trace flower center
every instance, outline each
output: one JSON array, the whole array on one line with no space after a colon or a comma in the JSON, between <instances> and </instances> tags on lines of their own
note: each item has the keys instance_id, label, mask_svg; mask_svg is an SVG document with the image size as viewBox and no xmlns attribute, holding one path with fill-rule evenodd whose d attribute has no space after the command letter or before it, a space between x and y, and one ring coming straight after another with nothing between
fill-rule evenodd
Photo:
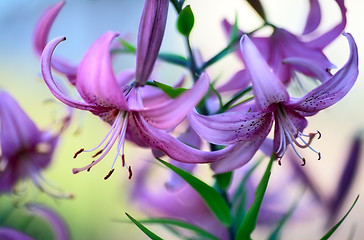
<instances>
[{"instance_id":1,"label":"flower center","mask_svg":"<svg viewBox=\"0 0 364 240\"><path fill-rule=\"evenodd\" d=\"M80 153L85 152L91 152L95 151L101 147L105 142L105 146L95 153L92 157L93 158L99 157L93 161L89 164L81 168L74 168L73 173L75 174L85 170L90 171L91 167L95 165L103 159L109 152L117 141L117 147L116 154L113 161L110 172L103 178L106 180L109 178L114 171L114 166L118 157L121 157L123 167L125 166L124 147L125 138L127 127L128 122L129 112L125 111L119 111L109 131L101 142L95 147L89 150L81 149L75 153L74 158L76 158ZM128 169L129 175L129 180L131 177L131 168L129 165Z\"/></svg>"},{"instance_id":2,"label":"flower center","mask_svg":"<svg viewBox=\"0 0 364 240\"><path fill-rule=\"evenodd\" d=\"M315 133L304 134L300 131L298 129L295 125L292 120L287 114L279 104L279 109L275 112L276 122L278 129L279 145L277 149L274 153L278 159L278 164L281 165L281 161L280 160L283 156L287 149L287 145L290 144L298 157L302 160L302 167L306 164L305 158L301 156L296 147L304 149L308 148L312 151L318 155L318 160L322 159L321 158L321 154L310 146L315 136L318 135L319 140L322 134L318 131Z\"/></svg>"}]
</instances>

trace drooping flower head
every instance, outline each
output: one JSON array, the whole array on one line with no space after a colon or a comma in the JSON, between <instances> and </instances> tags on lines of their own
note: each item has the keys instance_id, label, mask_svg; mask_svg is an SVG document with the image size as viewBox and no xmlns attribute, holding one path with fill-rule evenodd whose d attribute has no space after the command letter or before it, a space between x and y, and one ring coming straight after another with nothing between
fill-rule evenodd
<instances>
[{"instance_id":1,"label":"drooping flower head","mask_svg":"<svg viewBox=\"0 0 364 240\"><path fill-rule=\"evenodd\" d=\"M320 154L310 146L313 139L318 133L303 134L302 132L307 125L306 117L314 115L320 111L329 107L339 101L350 91L358 76L358 53L354 39L349 33L343 33L349 42L350 50L350 55L346 64L332 76L328 78L321 79L322 84L312 90L300 98L291 98L285 87L280 80L273 72L252 41L245 34L241 40L241 50L245 65L252 81L254 101L251 105L238 107L226 113L209 116L203 116L193 112L189 117L192 126L198 134L211 143L223 145L233 144L245 146L235 151L255 152L263 142L274 121L275 125L273 148L273 152L279 159L286 152L287 145L291 145L305 165L305 158L300 155L296 148L309 148L320 156ZM220 172L231 170L243 165L251 158L253 154L246 154L239 157L226 159L213 163L212 167L215 171ZM296 62L313 73L325 71L319 69L314 65L306 65L306 60ZM327 76L322 73L317 76Z\"/></svg>"},{"instance_id":2,"label":"drooping flower head","mask_svg":"<svg viewBox=\"0 0 364 240\"><path fill-rule=\"evenodd\" d=\"M47 188L47 184L42 175L42 171L50 165L59 137L60 133L55 134L44 130L40 130L21 108L11 95L3 91L0 91L0 120L1 125L0 132L1 149L0 164L0 193L4 193L11 192L18 181L25 179L31 179L37 187L49 194L56 197L70 197L70 195L55 193ZM63 128L68 125L69 119L66 119Z\"/></svg>"},{"instance_id":3,"label":"drooping flower head","mask_svg":"<svg viewBox=\"0 0 364 240\"><path fill-rule=\"evenodd\" d=\"M52 55L56 46L66 38L62 36L49 42L45 48L42 57L42 73L45 81L54 96L64 103L71 107L92 112L103 120L111 124L111 129L102 141L95 148L88 150L82 149L76 153L74 157L83 152L89 152L101 148L94 156L95 160L84 167L72 169L74 173L87 170L99 162L106 156L113 146L117 145L117 151L110 172L105 178L106 180L113 171L116 160L121 156L122 166L126 165L124 157L124 145L125 137L128 136L139 143L144 143L148 146L157 148L170 155L179 155L178 160L190 162L209 162L216 159L215 154L206 153L209 157L201 158L202 154L193 150L195 157L187 157L189 152L184 150L193 148L184 145L177 140L177 145L171 148L170 144L161 143L164 141L170 141L171 136L164 131L173 128L182 121L201 99L209 86L209 77L203 73L193 87L175 99L171 99L155 104L151 104L145 101L153 101L146 90L144 96L141 95L141 87L146 88L151 86L144 86L151 72L159 50L164 30L168 6L168 0L157 0L153 1L146 1L142 16L138 39L137 61L136 72L132 70L125 70L115 76L112 64L110 49L111 42L120 34L110 31L105 33L92 44L79 65L77 75L76 88L82 100L78 101L69 97L56 85L51 72ZM128 170L131 178L131 169L129 165Z\"/></svg>"}]
</instances>

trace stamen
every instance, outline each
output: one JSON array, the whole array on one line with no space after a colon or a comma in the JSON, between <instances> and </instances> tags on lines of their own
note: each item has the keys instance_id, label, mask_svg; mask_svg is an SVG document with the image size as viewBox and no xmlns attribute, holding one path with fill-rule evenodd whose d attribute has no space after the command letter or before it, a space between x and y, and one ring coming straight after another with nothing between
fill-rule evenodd
<instances>
[{"instance_id":1,"label":"stamen","mask_svg":"<svg viewBox=\"0 0 364 240\"><path fill-rule=\"evenodd\" d=\"M281 160L280 158L278 161L278 165L281 166L282 165Z\"/></svg>"},{"instance_id":2,"label":"stamen","mask_svg":"<svg viewBox=\"0 0 364 240\"><path fill-rule=\"evenodd\" d=\"M321 160L321 154L322 153L318 152L318 156L319 156L318 160Z\"/></svg>"},{"instance_id":3,"label":"stamen","mask_svg":"<svg viewBox=\"0 0 364 240\"><path fill-rule=\"evenodd\" d=\"M84 148L82 148L76 152L73 157L75 159L78 155L84 151Z\"/></svg>"},{"instance_id":4,"label":"stamen","mask_svg":"<svg viewBox=\"0 0 364 240\"><path fill-rule=\"evenodd\" d=\"M321 134L319 130L317 130L317 134L319 134L318 139L322 138L321 137Z\"/></svg>"},{"instance_id":5,"label":"stamen","mask_svg":"<svg viewBox=\"0 0 364 240\"><path fill-rule=\"evenodd\" d=\"M87 170L87 172L90 172L91 168L90 166ZM92 163L94 162L93 160Z\"/></svg>"},{"instance_id":6,"label":"stamen","mask_svg":"<svg viewBox=\"0 0 364 240\"><path fill-rule=\"evenodd\" d=\"M121 155L122 163L122 167L125 167L125 158L124 154Z\"/></svg>"},{"instance_id":7,"label":"stamen","mask_svg":"<svg viewBox=\"0 0 364 240\"><path fill-rule=\"evenodd\" d=\"M94 158L103 152L103 149L101 149L101 150L97 152L97 153L92 156L92 158Z\"/></svg>"},{"instance_id":8,"label":"stamen","mask_svg":"<svg viewBox=\"0 0 364 240\"><path fill-rule=\"evenodd\" d=\"M110 170L110 171L104 178L104 180L106 180L111 176L115 169L114 169Z\"/></svg>"},{"instance_id":9,"label":"stamen","mask_svg":"<svg viewBox=\"0 0 364 240\"><path fill-rule=\"evenodd\" d=\"M306 165L306 161L305 158L302 158L303 164L302 162L301 166L305 166Z\"/></svg>"},{"instance_id":10,"label":"stamen","mask_svg":"<svg viewBox=\"0 0 364 240\"><path fill-rule=\"evenodd\" d=\"M129 174L128 179L130 180L132 177L132 173L133 175L132 170L130 165L128 168Z\"/></svg>"}]
</instances>

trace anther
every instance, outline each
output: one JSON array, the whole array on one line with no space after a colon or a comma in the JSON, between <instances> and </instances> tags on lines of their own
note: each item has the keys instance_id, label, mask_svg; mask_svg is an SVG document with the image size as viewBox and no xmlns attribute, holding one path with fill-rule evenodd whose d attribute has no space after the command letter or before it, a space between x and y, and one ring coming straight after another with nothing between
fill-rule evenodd
<instances>
[{"instance_id":1,"label":"anther","mask_svg":"<svg viewBox=\"0 0 364 240\"><path fill-rule=\"evenodd\" d=\"M124 168L125 164L125 157L123 153L121 157L122 159L122 165Z\"/></svg>"},{"instance_id":2,"label":"anther","mask_svg":"<svg viewBox=\"0 0 364 240\"><path fill-rule=\"evenodd\" d=\"M129 173L128 179L130 180L132 177L132 170L130 165L128 169Z\"/></svg>"},{"instance_id":3,"label":"anther","mask_svg":"<svg viewBox=\"0 0 364 240\"><path fill-rule=\"evenodd\" d=\"M306 161L305 158L302 158L303 164L302 162L301 166L305 166L306 165Z\"/></svg>"},{"instance_id":4,"label":"anther","mask_svg":"<svg viewBox=\"0 0 364 240\"><path fill-rule=\"evenodd\" d=\"M318 160L321 160L321 154L322 153L318 152L318 156L319 156Z\"/></svg>"},{"instance_id":5,"label":"anther","mask_svg":"<svg viewBox=\"0 0 364 240\"><path fill-rule=\"evenodd\" d=\"M278 165L281 166L282 164L281 165L281 160L279 158L278 163Z\"/></svg>"},{"instance_id":6,"label":"anther","mask_svg":"<svg viewBox=\"0 0 364 240\"><path fill-rule=\"evenodd\" d=\"M110 170L110 171L104 178L104 180L106 180L111 176L114 171L114 169Z\"/></svg>"},{"instance_id":7,"label":"anther","mask_svg":"<svg viewBox=\"0 0 364 240\"><path fill-rule=\"evenodd\" d=\"M76 152L73 157L75 159L78 155L84 151L84 148L82 148Z\"/></svg>"},{"instance_id":8,"label":"anther","mask_svg":"<svg viewBox=\"0 0 364 240\"><path fill-rule=\"evenodd\" d=\"M101 149L101 150L97 152L97 153L92 156L92 158L94 158L103 152L104 149Z\"/></svg>"},{"instance_id":9,"label":"anther","mask_svg":"<svg viewBox=\"0 0 364 240\"><path fill-rule=\"evenodd\" d=\"M91 168L90 166L87 170L88 173L91 169ZM94 162L96 161L92 161L91 164Z\"/></svg>"},{"instance_id":10,"label":"anther","mask_svg":"<svg viewBox=\"0 0 364 240\"><path fill-rule=\"evenodd\" d=\"M317 130L317 134L319 134L318 139L322 138L321 137L321 135L320 131Z\"/></svg>"}]
</instances>

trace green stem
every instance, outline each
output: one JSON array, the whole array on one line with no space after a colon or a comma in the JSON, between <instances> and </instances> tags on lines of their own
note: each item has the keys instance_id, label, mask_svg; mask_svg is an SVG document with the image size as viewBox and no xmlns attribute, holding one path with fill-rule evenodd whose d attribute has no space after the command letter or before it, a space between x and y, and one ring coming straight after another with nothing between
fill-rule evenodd
<instances>
[{"instance_id":1,"label":"green stem","mask_svg":"<svg viewBox=\"0 0 364 240\"><path fill-rule=\"evenodd\" d=\"M233 96L227 103L223 105L217 113L222 113L228 110L231 105L241 97L247 93L248 92L252 90L252 87L250 86L242 90Z\"/></svg>"}]
</instances>

